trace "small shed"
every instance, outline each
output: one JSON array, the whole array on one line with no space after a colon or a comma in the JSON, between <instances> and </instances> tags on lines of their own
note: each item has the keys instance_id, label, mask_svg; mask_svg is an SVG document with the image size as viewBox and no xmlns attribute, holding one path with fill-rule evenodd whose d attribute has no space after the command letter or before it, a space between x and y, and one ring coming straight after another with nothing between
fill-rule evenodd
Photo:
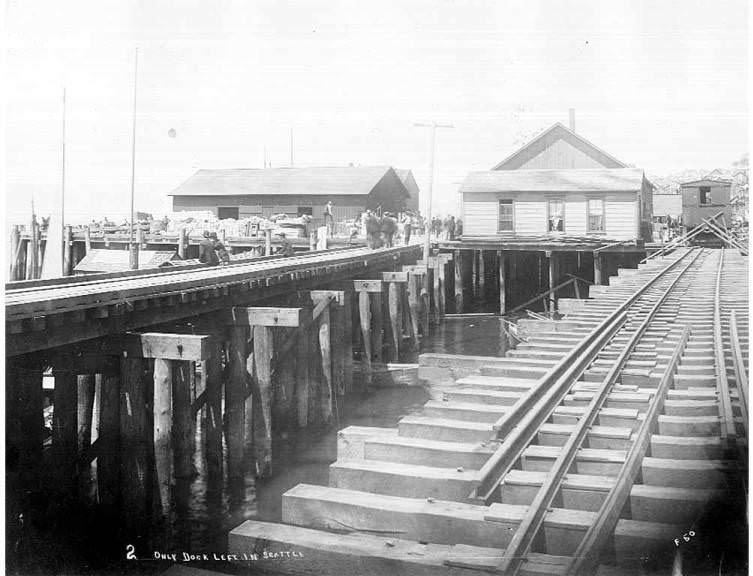
<instances>
[{"instance_id":1,"label":"small shed","mask_svg":"<svg viewBox=\"0 0 753 576\"><path fill-rule=\"evenodd\" d=\"M395 171L402 182L405 186L409 194L409 198L406 201L406 209L411 210L418 211L419 209L420 191L412 171L408 169L395 169Z\"/></svg>"},{"instance_id":2,"label":"small shed","mask_svg":"<svg viewBox=\"0 0 753 576\"><path fill-rule=\"evenodd\" d=\"M733 210L730 200L732 180L706 178L680 184L680 193L682 197L682 207L683 223L686 228L690 229L702 224L704 218L709 218L721 211L726 221L730 222Z\"/></svg>"},{"instance_id":3,"label":"small shed","mask_svg":"<svg viewBox=\"0 0 753 576\"><path fill-rule=\"evenodd\" d=\"M74 274L106 273L128 271L130 267L129 251L125 250L91 249L74 268ZM167 267L171 261L179 260L177 253L172 251L139 250L139 269Z\"/></svg>"}]
</instances>

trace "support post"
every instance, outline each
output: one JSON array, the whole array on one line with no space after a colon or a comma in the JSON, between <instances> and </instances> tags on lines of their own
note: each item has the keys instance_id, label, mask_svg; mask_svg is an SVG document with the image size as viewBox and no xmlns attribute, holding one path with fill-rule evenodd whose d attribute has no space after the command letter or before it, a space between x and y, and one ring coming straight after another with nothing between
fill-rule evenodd
<instances>
[{"instance_id":1,"label":"support post","mask_svg":"<svg viewBox=\"0 0 753 576\"><path fill-rule=\"evenodd\" d=\"M461 250L455 250L454 255L454 281L455 303L455 313L462 314L464 310L463 291L463 268L462 266L463 262Z\"/></svg>"},{"instance_id":2,"label":"support post","mask_svg":"<svg viewBox=\"0 0 753 576\"><path fill-rule=\"evenodd\" d=\"M479 296L483 301L485 297L485 270L484 251L479 249L478 254L478 280L479 286L478 290Z\"/></svg>"},{"instance_id":3,"label":"support post","mask_svg":"<svg viewBox=\"0 0 753 576\"><path fill-rule=\"evenodd\" d=\"M130 269L135 270L139 268L139 244L136 242L129 246L129 263Z\"/></svg>"},{"instance_id":4,"label":"support post","mask_svg":"<svg viewBox=\"0 0 753 576\"><path fill-rule=\"evenodd\" d=\"M179 230L178 245L178 255L181 260L185 260L186 258L187 237L185 228L181 227Z\"/></svg>"},{"instance_id":5,"label":"support post","mask_svg":"<svg viewBox=\"0 0 753 576\"><path fill-rule=\"evenodd\" d=\"M71 355L60 354L53 361L53 372L54 380L53 403L54 407L53 416L52 443L54 482L54 487L57 494L56 503L62 509L72 509L75 504L76 496L76 471L78 441L77 418L77 377L75 373Z\"/></svg>"},{"instance_id":6,"label":"support post","mask_svg":"<svg viewBox=\"0 0 753 576\"><path fill-rule=\"evenodd\" d=\"M92 442L92 430L93 408L95 396L95 375L91 373L78 375L77 380L77 445L79 458L89 449ZM82 464L78 472L79 482L79 497L86 504L93 504L96 499L96 491L94 485L96 478L91 464L87 462Z\"/></svg>"},{"instance_id":7,"label":"support post","mask_svg":"<svg viewBox=\"0 0 753 576\"><path fill-rule=\"evenodd\" d=\"M13 281L18 279L18 255L20 243L20 231L18 225L14 225L11 230L10 247L9 258L10 262L9 279Z\"/></svg>"},{"instance_id":8,"label":"support post","mask_svg":"<svg viewBox=\"0 0 753 576\"><path fill-rule=\"evenodd\" d=\"M172 372L173 368L171 360L159 358L154 360L153 393L153 436L156 480L159 491L160 504L159 508L164 516L169 513L170 505L172 459Z\"/></svg>"},{"instance_id":9,"label":"support post","mask_svg":"<svg viewBox=\"0 0 753 576\"><path fill-rule=\"evenodd\" d=\"M109 513L113 514L118 507L119 481L120 425L120 377L119 362L116 357L108 361L103 371L100 392L99 425L97 436L101 447L100 454L97 459L97 476L99 501Z\"/></svg>"},{"instance_id":10,"label":"support post","mask_svg":"<svg viewBox=\"0 0 753 576\"><path fill-rule=\"evenodd\" d=\"M274 345L272 328L256 324L253 328L253 344L255 368L255 384L252 388L253 400L253 439L257 477L266 477L272 474L272 433L271 410L272 382L272 362L274 354Z\"/></svg>"},{"instance_id":11,"label":"support post","mask_svg":"<svg viewBox=\"0 0 753 576\"><path fill-rule=\"evenodd\" d=\"M474 250L471 252L472 256L472 292L474 299L478 296L478 251Z\"/></svg>"},{"instance_id":12,"label":"support post","mask_svg":"<svg viewBox=\"0 0 753 576\"><path fill-rule=\"evenodd\" d=\"M221 487L223 474L222 455L222 394L223 390L222 373L222 365L223 351L221 342L217 340L211 346L211 356L205 363L206 369L205 379L207 398L202 420L204 433L205 453L207 468L207 485L213 487Z\"/></svg>"},{"instance_id":13,"label":"support post","mask_svg":"<svg viewBox=\"0 0 753 576\"><path fill-rule=\"evenodd\" d=\"M194 472L193 459L194 437L193 420L191 408L191 383L195 375L195 362L174 360L172 376L173 416L174 473L174 477L183 479L193 476Z\"/></svg>"},{"instance_id":14,"label":"support post","mask_svg":"<svg viewBox=\"0 0 753 576\"><path fill-rule=\"evenodd\" d=\"M499 250L497 251L498 269L499 301L499 311L502 316L506 313L506 293L505 270L505 255L504 251Z\"/></svg>"},{"instance_id":15,"label":"support post","mask_svg":"<svg viewBox=\"0 0 753 576\"><path fill-rule=\"evenodd\" d=\"M272 231L269 227L264 230L265 240L265 251L263 255L268 256L272 255Z\"/></svg>"},{"instance_id":16,"label":"support post","mask_svg":"<svg viewBox=\"0 0 753 576\"><path fill-rule=\"evenodd\" d=\"M418 349L419 345L420 313L420 301L421 281L419 275L414 273L408 273L408 295L409 311L413 344L415 349Z\"/></svg>"},{"instance_id":17,"label":"support post","mask_svg":"<svg viewBox=\"0 0 753 576\"><path fill-rule=\"evenodd\" d=\"M147 384L143 358L121 357L120 362L121 377L120 404L119 410L120 436L120 451L121 511L126 533L130 537L136 534L138 524L148 520L149 504L151 500L152 478L149 467L150 460L149 455L150 447L147 443L149 439L146 390ZM162 512L167 513L170 504L169 497L170 468L167 460L167 482L168 498L162 501ZM155 382L155 407L158 394L156 380ZM164 462L159 461L164 471ZM157 420L155 412L155 432Z\"/></svg>"},{"instance_id":18,"label":"support post","mask_svg":"<svg viewBox=\"0 0 753 576\"><path fill-rule=\"evenodd\" d=\"M72 275L73 265L73 251L72 230L72 226L66 225L63 232L63 275L68 276Z\"/></svg>"},{"instance_id":19,"label":"support post","mask_svg":"<svg viewBox=\"0 0 753 576\"><path fill-rule=\"evenodd\" d=\"M362 340L363 354L363 364L367 380L371 379L372 361L372 341L371 336L372 330L371 305L369 293L365 292L358 292L359 311Z\"/></svg>"},{"instance_id":20,"label":"support post","mask_svg":"<svg viewBox=\"0 0 753 576\"><path fill-rule=\"evenodd\" d=\"M555 283L558 277L558 257L556 253L552 251L548 251L546 255L549 259L549 288L550 290L555 287ZM553 289L549 294L549 308L552 314L556 312L557 308L557 302L556 293Z\"/></svg>"},{"instance_id":21,"label":"support post","mask_svg":"<svg viewBox=\"0 0 753 576\"><path fill-rule=\"evenodd\" d=\"M602 257L601 253L594 253L593 257L594 259L594 285L602 285Z\"/></svg>"},{"instance_id":22,"label":"support post","mask_svg":"<svg viewBox=\"0 0 753 576\"><path fill-rule=\"evenodd\" d=\"M88 225L84 227L84 236L85 254L88 254L91 250L91 231L89 226Z\"/></svg>"},{"instance_id":23,"label":"support post","mask_svg":"<svg viewBox=\"0 0 753 576\"><path fill-rule=\"evenodd\" d=\"M309 250L314 252L317 248L317 233L313 231L309 234Z\"/></svg>"},{"instance_id":24,"label":"support post","mask_svg":"<svg viewBox=\"0 0 753 576\"><path fill-rule=\"evenodd\" d=\"M301 327L298 331L297 338L296 377L295 394L298 428L305 428L308 424L308 418L310 387L310 373L309 368L311 360L311 351L309 334L310 330L308 327Z\"/></svg>"},{"instance_id":25,"label":"support post","mask_svg":"<svg viewBox=\"0 0 753 576\"><path fill-rule=\"evenodd\" d=\"M333 388L332 365L331 345L330 306L327 306L320 315L319 322L318 336L323 380L321 384L321 420L326 425L331 419L333 411L333 403L336 402Z\"/></svg>"},{"instance_id":26,"label":"support post","mask_svg":"<svg viewBox=\"0 0 753 576\"><path fill-rule=\"evenodd\" d=\"M225 383L225 410L227 421L226 439L228 458L228 477L233 478L239 478L243 476L243 467L245 436L245 408L248 385L246 364L248 355L247 351L248 327L235 325L230 327L230 364L229 375Z\"/></svg>"}]
</instances>

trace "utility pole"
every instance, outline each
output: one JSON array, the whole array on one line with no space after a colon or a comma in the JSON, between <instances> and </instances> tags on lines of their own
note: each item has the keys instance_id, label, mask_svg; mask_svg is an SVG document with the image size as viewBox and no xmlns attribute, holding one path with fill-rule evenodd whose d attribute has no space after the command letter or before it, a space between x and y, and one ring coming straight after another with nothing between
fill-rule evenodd
<instances>
[{"instance_id":1,"label":"utility pole","mask_svg":"<svg viewBox=\"0 0 753 576\"><path fill-rule=\"evenodd\" d=\"M294 128L290 127L290 166L292 167L294 166L293 155L293 129Z\"/></svg>"},{"instance_id":2,"label":"utility pole","mask_svg":"<svg viewBox=\"0 0 753 576\"><path fill-rule=\"evenodd\" d=\"M435 122L429 123L414 123L415 127L431 128L430 170L429 176L427 212L425 219L425 229L424 256L427 266L431 251L431 245L430 238L432 211L433 185L436 135L437 128L454 128L454 126L449 124L442 124Z\"/></svg>"},{"instance_id":3,"label":"utility pole","mask_svg":"<svg viewBox=\"0 0 753 576\"><path fill-rule=\"evenodd\" d=\"M134 84L133 107L132 130L132 155L131 178L130 218L130 236L129 241L130 263L131 269L138 269L138 247L134 243L135 211L135 186L136 124L137 96L138 53L138 48L135 49L134 72Z\"/></svg>"},{"instance_id":4,"label":"utility pole","mask_svg":"<svg viewBox=\"0 0 753 576\"><path fill-rule=\"evenodd\" d=\"M435 122L429 123L414 123L415 127L431 128L431 140L430 163L427 213L425 217L424 261L426 266L426 274L423 275L422 298L425 302L427 315L429 308L429 295L431 290L429 274L430 267L429 263L429 259L431 255L431 242L430 237L431 227L434 166L435 154L436 132L437 128L454 128L454 126L449 124L442 124ZM435 269L434 273L438 273Z\"/></svg>"},{"instance_id":5,"label":"utility pole","mask_svg":"<svg viewBox=\"0 0 753 576\"><path fill-rule=\"evenodd\" d=\"M68 249L65 231L65 179L66 157L66 89L64 85L63 89L62 100L63 109L62 112L62 147L61 176L61 211L60 234L60 238L54 240L62 247L63 254ZM65 258L63 255L60 260L62 268L61 275L65 275ZM53 238L54 231L48 229L48 239ZM48 241L48 247L55 245ZM62 243L58 241L62 237Z\"/></svg>"}]
</instances>

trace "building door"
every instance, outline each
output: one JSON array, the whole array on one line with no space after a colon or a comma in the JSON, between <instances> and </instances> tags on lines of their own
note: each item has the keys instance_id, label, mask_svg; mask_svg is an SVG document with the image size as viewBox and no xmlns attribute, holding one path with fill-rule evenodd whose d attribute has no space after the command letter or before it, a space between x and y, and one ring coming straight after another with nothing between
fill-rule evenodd
<instances>
[{"instance_id":1,"label":"building door","mask_svg":"<svg viewBox=\"0 0 753 576\"><path fill-rule=\"evenodd\" d=\"M232 218L233 219L239 219L239 207L217 207L218 218L219 220Z\"/></svg>"}]
</instances>

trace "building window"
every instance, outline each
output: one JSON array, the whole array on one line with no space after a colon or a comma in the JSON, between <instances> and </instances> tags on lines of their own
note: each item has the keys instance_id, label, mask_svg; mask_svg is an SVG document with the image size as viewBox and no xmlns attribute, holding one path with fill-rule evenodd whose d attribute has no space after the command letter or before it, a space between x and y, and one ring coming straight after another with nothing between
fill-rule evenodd
<instances>
[{"instance_id":1,"label":"building window","mask_svg":"<svg viewBox=\"0 0 753 576\"><path fill-rule=\"evenodd\" d=\"M604 199L588 199L588 232L605 232L604 221Z\"/></svg>"},{"instance_id":2,"label":"building window","mask_svg":"<svg viewBox=\"0 0 753 576\"><path fill-rule=\"evenodd\" d=\"M226 219L239 219L239 207L217 207L217 215L219 220Z\"/></svg>"},{"instance_id":3,"label":"building window","mask_svg":"<svg viewBox=\"0 0 753 576\"><path fill-rule=\"evenodd\" d=\"M297 210L297 216L299 217L305 215L312 216L313 214L313 207L307 207L299 206Z\"/></svg>"},{"instance_id":4,"label":"building window","mask_svg":"<svg viewBox=\"0 0 753 576\"><path fill-rule=\"evenodd\" d=\"M711 192L711 188L707 186L702 186L704 187L699 187L700 204L712 204Z\"/></svg>"},{"instance_id":5,"label":"building window","mask_svg":"<svg viewBox=\"0 0 753 576\"><path fill-rule=\"evenodd\" d=\"M560 199L553 199L548 201L548 232L564 232L564 201Z\"/></svg>"},{"instance_id":6,"label":"building window","mask_svg":"<svg viewBox=\"0 0 753 576\"><path fill-rule=\"evenodd\" d=\"M498 232L514 232L513 204L513 200L499 200L498 225Z\"/></svg>"}]
</instances>

